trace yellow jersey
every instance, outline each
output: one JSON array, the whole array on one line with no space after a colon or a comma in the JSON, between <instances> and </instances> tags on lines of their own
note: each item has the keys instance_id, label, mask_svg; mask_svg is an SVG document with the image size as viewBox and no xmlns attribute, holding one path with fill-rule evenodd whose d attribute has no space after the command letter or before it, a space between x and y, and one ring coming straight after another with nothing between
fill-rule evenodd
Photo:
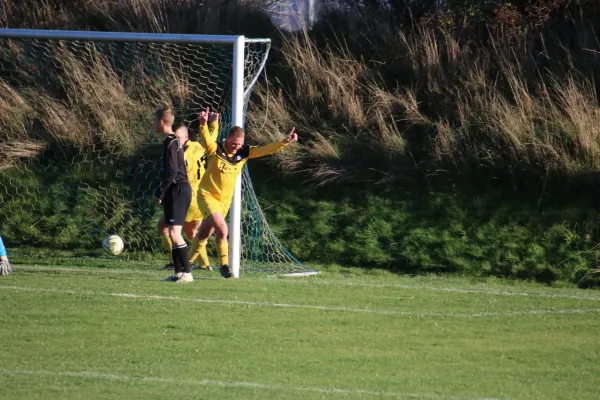
<instances>
[{"instance_id":1,"label":"yellow jersey","mask_svg":"<svg viewBox=\"0 0 600 400\"><path fill-rule=\"evenodd\" d=\"M206 151L208 159L207 168L201 179L199 190L205 194L210 195L219 201L226 202L231 201L235 187L236 180L246 162L250 159L265 156L276 152L287 145L281 141L275 142L267 145L258 147L245 145L234 155L227 154L223 143L217 143L216 140L211 140L208 127L205 125L201 127L201 136L206 144Z\"/></svg>"},{"instance_id":2,"label":"yellow jersey","mask_svg":"<svg viewBox=\"0 0 600 400\"><path fill-rule=\"evenodd\" d=\"M186 170L189 183L193 187L197 187L204 172L204 162L205 150L199 142L190 141L188 140L184 146L184 153L186 165Z\"/></svg>"},{"instance_id":3,"label":"yellow jersey","mask_svg":"<svg viewBox=\"0 0 600 400\"><path fill-rule=\"evenodd\" d=\"M186 165L186 170L189 183L193 189L197 189L200 183L201 177L204 175L206 162L206 154L204 146L198 142L188 140L184 146L184 154ZM210 124L210 130L207 138L212 141L215 141L218 134L219 124L216 122Z\"/></svg>"}]
</instances>

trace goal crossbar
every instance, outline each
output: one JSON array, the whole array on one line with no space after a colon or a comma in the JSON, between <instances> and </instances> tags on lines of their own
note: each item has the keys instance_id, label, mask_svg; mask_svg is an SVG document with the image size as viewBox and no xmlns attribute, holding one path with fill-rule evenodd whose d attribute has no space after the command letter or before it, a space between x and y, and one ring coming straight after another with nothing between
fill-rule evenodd
<instances>
[{"instance_id":1,"label":"goal crossbar","mask_svg":"<svg viewBox=\"0 0 600 400\"><path fill-rule=\"evenodd\" d=\"M190 34L168 34L148 33L126 32L84 31L56 30L18 29L2 28L0 31L0 37L7 38L30 39L71 40L100 41L122 41L160 43L196 43L219 44L232 44L241 36L231 35L212 35ZM267 41L270 39L246 39L246 41Z\"/></svg>"}]
</instances>

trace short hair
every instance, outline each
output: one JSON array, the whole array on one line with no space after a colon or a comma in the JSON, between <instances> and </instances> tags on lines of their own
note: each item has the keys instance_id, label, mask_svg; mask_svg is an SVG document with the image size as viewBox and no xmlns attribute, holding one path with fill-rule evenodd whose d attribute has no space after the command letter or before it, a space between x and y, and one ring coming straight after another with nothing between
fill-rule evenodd
<instances>
[{"instance_id":1,"label":"short hair","mask_svg":"<svg viewBox=\"0 0 600 400\"><path fill-rule=\"evenodd\" d=\"M185 135L187 135L189 141L189 132L186 125L184 123L180 123L176 125L174 123L173 127L173 131L179 139L180 136L177 135L178 130L179 131L183 133Z\"/></svg>"},{"instance_id":2,"label":"short hair","mask_svg":"<svg viewBox=\"0 0 600 400\"><path fill-rule=\"evenodd\" d=\"M172 127L173 131L174 131L181 128L188 128L186 123L184 122L186 121L181 121L177 122L177 121L173 123Z\"/></svg>"},{"instance_id":3,"label":"short hair","mask_svg":"<svg viewBox=\"0 0 600 400\"><path fill-rule=\"evenodd\" d=\"M171 105L170 105L166 103L156 110L154 114L158 119L168 123L170 122L171 124L174 122L175 116L174 112Z\"/></svg>"},{"instance_id":4,"label":"short hair","mask_svg":"<svg viewBox=\"0 0 600 400\"><path fill-rule=\"evenodd\" d=\"M242 128L238 126L233 126L229 131L227 136L244 136L245 134L243 128Z\"/></svg>"},{"instance_id":5,"label":"short hair","mask_svg":"<svg viewBox=\"0 0 600 400\"><path fill-rule=\"evenodd\" d=\"M181 124L177 126L174 125L175 129L173 129L174 132L179 130L183 131L188 132L188 131L187 127L183 124Z\"/></svg>"}]
</instances>

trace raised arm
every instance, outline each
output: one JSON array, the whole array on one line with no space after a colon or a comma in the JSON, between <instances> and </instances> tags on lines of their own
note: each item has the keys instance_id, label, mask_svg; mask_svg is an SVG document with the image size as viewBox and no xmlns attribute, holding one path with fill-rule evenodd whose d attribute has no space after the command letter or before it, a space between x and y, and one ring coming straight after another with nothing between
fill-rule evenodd
<instances>
[{"instance_id":1,"label":"raised arm","mask_svg":"<svg viewBox=\"0 0 600 400\"><path fill-rule=\"evenodd\" d=\"M298 137L295 131L295 126L291 131L289 135L285 139L273 143L258 147L250 147L249 154L249 159L262 157L268 155L272 154L282 149L289 144L293 142L297 141Z\"/></svg>"},{"instance_id":2,"label":"raised arm","mask_svg":"<svg viewBox=\"0 0 600 400\"><path fill-rule=\"evenodd\" d=\"M218 120L219 114L217 113L211 113L209 107L207 107L206 111L202 111L199 115L200 129L201 142L203 146L208 154L215 154L217 149L217 145L216 140L217 140L219 124ZM209 123L210 125L210 131L209 128Z\"/></svg>"},{"instance_id":3,"label":"raised arm","mask_svg":"<svg viewBox=\"0 0 600 400\"><path fill-rule=\"evenodd\" d=\"M216 142L218 138L219 130L219 115L220 114L211 112L208 119L209 137L210 142Z\"/></svg>"}]
</instances>

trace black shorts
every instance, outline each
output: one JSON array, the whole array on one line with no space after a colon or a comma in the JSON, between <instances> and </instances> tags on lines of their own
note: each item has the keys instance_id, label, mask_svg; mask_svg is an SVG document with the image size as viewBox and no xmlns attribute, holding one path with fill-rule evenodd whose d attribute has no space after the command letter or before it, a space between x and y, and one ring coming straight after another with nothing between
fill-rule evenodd
<instances>
[{"instance_id":1,"label":"black shorts","mask_svg":"<svg viewBox=\"0 0 600 400\"><path fill-rule=\"evenodd\" d=\"M188 182L171 185L166 191L162 201L166 225L176 225L183 226L185 222L187 212L191 202L192 193L191 192L191 187Z\"/></svg>"}]
</instances>

